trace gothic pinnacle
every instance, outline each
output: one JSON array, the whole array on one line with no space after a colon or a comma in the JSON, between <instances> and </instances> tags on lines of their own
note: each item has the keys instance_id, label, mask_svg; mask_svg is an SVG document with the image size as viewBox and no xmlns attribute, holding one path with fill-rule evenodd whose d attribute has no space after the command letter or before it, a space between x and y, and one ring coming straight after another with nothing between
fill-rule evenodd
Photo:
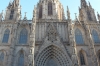
<instances>
[{"instance_id":1,"label":"gothic pinnacle","mask_svg":"<svg viewBox=\"0 0 100 66\"><path fill-rule=\"evenodd\" d=\"M70 12L68 6L67 7L67 16L69 20L70 18Z\"/></svg>"}]
</instances>

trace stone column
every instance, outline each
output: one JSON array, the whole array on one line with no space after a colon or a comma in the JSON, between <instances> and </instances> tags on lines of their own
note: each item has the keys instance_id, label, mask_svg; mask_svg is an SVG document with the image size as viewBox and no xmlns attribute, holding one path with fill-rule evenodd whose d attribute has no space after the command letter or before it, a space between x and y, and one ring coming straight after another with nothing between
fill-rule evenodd
<instances>
[{"instance_id":1,"label":"stone column","mask_svg":"<svg viewBox=\"0 0 100 66\"><path fill-rule=\"evenodd\" d=\"M29 50L30 48L30 53L28 57L29 60L28 65L29 66L34 66L34 54L35 42L35 34L36 22L36 8L34 6L34 10L33 21L31 28L30 39L30 43L29 48L30 46Z\"/></svg>"},{"instance_id":2,"label":"stone column","mask_svg":"<svg viewBox=\"0 0 100 66\"><path fill-rule=\"evenodd\" d=\"M68 19L69 21L68 27L69 29L69 39L70 43L69 41L72 51L71 53L72 55L71 54L72 64L73 62L72 66L79 66L78 61L77 53L75 40L74 35L74 24L72 24L70 19Z\"/></svg>"},{"instance_id":3,"label":"stone column","mask_svg":"<svg viewBox=\"0 0 100 66\"><path fill-rule=\"evenodd\" d=\"M14 66L14 60L15 62L14 57L15 52L14 54L15 48L16 40L15 42L16 38L16 31L17 29L16 28L18 27L14 28L16 26L13 26L11 32L12 35L10 36L12 37L11 40L11 44L9 52L10 52L9 55L8 59L8 63L7 66Z\"/></svg>"},{"instance_id":4,"label":"stone column","mask_svg":"<svg viewBox=\"0 0 100 66\"><path fill-rule=\"evenodd\" d=\"M90 59L91 63L90 61L89 65L98 66L99 66L98 63L99 65L97 58L94 46L94 44L91 33L90 29L90 25L86 24L85 25L86 35L88 39L88 41L89 53Z\"/></svg>"}]
</instances>

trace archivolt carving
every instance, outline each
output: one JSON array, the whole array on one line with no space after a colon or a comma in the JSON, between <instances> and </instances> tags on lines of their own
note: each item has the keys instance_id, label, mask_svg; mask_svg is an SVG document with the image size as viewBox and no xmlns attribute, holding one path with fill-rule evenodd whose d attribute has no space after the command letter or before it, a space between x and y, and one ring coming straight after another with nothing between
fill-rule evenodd
<instances>
[{"instance_id":1,"label":"archivolt carving","mask_svg":"<svg viewBox=\"0 0 100 66\"><path fill-rule=\"evenodd\" d=\"M50 46L45 49L39 54L37 59L36 60L36 65L34 66L45 66L49 63L51 63L50 59L51 60L55 61L54 62L53 61L51 65L48 66L51 66L52 65L52 66L57 64L59 66L69 66L70 65L68 60L67 59L66 55L58 48L52 45ZM55 64L53 64L53 63L54 63Z\"/></svg>"}]
</instances>

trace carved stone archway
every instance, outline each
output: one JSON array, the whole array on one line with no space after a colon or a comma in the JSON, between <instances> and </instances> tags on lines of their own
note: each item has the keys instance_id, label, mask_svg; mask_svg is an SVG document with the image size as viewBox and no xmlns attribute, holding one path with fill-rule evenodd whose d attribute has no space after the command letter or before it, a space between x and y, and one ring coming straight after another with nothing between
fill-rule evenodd
<instances>
[{"instance_id":1,"label":"carved stone archway","mask_svg":"<svg viewBox=\"0 0 100 66\"><path fill-rule=\"evenodd\" d=\"M35 61L35 66L70 66L70 62L69 62L67 57L62 50L57 47L56 47L52 45L46 48L40 53L38 55ZM50 64L52 65L49 65Z\"/></svg>"}]
</instances>

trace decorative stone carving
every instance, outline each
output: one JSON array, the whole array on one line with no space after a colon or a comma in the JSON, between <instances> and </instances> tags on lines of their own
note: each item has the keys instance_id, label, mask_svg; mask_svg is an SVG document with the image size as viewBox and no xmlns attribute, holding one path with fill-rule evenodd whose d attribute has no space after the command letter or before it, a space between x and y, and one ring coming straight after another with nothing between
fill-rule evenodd
<instances>
[{"instance_id":1,"label":"decorative stone carving","mask_svg":"<svg viewBox=\"0 0 100 66\"><path fill-rule=\"evenodd\" d=\"M48 40L53 42L54 41L58 40L57 39L56 37L57 35L53 25L49 24L48 27L48 35L47 33L48 37Z\"/></svg>"},{"instance_id":2,"label":"decorative stone carving","mask_svg":"<svg viewBox=\"0 0 100 66\"><path fill-rule=\"evenodd\" d=\"M28 57L28 66L33 66L33 54L30 54Z\"/></svg>"}]
</instances>

